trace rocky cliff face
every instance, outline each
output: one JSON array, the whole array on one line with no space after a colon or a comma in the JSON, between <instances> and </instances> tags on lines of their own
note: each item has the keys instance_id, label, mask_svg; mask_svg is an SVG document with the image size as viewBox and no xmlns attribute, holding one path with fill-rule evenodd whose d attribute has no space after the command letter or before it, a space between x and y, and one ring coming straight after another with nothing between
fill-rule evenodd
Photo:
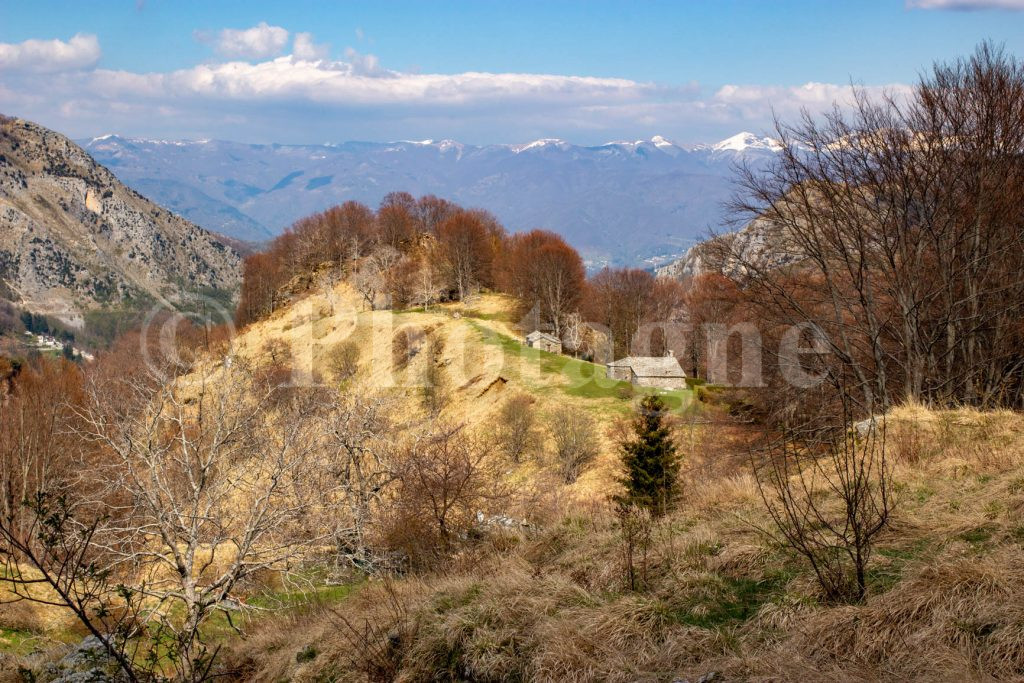
<instances>
[{"instance_id":1,"label":"rocky cliff face","mask_svg":"<svg viewBox=\"0 0 1024 683\"><path fill-rule=\"evenodd\" d=\"M690 248L683 257L657 270L657 275L682 280L709 273L720 273L733 278L742 278L749 267L759 271L783 267L802 261L804 257L784 230L766 218L758 217L739 230L713 237Z\"/></svg>"},{"instance_id":2,"label":"rocky cliff face","mask_svg":"<svg viewBox=\"0 0 1024 683\"><path fill-rule=\"evenodd\" d=\"M192 293L207 288L233 292L240 282L239 254L210 233L156 205L124 185L67 137L27 121L0 116L0 298L11 300L26 309L56 317L73 326L80 325L84 311L106 305L118 306L151 298L170 306L180 303Z\"/></svg>"}]
</instances>

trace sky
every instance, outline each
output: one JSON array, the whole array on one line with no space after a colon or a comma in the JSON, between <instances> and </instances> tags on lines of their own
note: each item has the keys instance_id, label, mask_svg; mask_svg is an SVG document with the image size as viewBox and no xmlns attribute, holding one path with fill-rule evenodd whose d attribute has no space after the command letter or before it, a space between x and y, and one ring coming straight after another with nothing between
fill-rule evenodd
<instances>
[{"instance_id":1,"label":"sky","mask_svg":"<svg viewBox=\"0 0 1024 683\"><path fill-rule=\"evenodd\" d=\"M0 113L30 119L79 139L110 133L156 139L227 139L245 142L301 144L355 140L454 139L471 144L516 143L555 136L581 145L662 136L683 144L713 142L741 131L769 133L774 113L783 119L849 102L851 83L874 93L905 91L931 63L968 55L980 41L989 40L1024 58L1024 0L736 0L620 2L444 1L311 2L144 0L114 1L0 0Z\"/></svg>"}]
</instances>

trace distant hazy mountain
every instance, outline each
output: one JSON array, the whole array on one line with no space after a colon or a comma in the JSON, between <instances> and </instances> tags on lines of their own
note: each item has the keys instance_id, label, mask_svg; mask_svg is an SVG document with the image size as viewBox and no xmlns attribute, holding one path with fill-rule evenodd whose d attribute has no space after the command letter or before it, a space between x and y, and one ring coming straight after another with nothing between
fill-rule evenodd
<instances>
[{"instance_id":1,"label":"distant hazy mountain","mask_svg":"<svg viewBox=\"0 0 1024 683\"><path fill-rule=\"evenodd\" d=\"M733 164L739 160L757 165L772 157L778 149L774 141L743 132L717 144L685 149L657 135L652 139L584 147L550 138L519 145L471 146L452 141L353 142L319 145L254 145L220 141L171 142L130 139L110 135L83 142L88 152L136 190L203 227L241 239L257 241L273 236L300 217L352 198L373 206L389 191L407 191L415 195L433 193L464 205L491 210L512 231L542 227L556 231L581 250L591 267L606 263L656 265L681 254L710 227L720 227L725 218L724 203L732 192Z\"/></svg>"},{"instance_id":2,"label":"distant hazy mountain","mask_svg":"<svg viewBox=\"0 0 1024 683\"><path fill-rule=\"evenodd\" d=\"M0 297L30 311L54 316L71 325L81 326L84 312L104 307L119 308L149 299L173 303L184 302L191 292L214 289L230 292L238 286L240 274L238 253L205 230L160 207L130 189L65 136L28 121L0 116Z\"/></svg>"}]
</instances>

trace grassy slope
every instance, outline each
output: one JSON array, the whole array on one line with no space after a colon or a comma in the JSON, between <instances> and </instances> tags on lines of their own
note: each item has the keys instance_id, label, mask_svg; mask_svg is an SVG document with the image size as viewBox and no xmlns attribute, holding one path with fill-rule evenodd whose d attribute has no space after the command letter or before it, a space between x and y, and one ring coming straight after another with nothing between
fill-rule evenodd
<instances>
[{"instance_id":1,"label":"grassy slope","mask_svg":"<svg viewBox=\"0 0 1024 683\"><path fill-rule=\"evenodd\" d=\"M484 680L665 680L717 671L734 680L949 679L1019 678L1024 673L1024 419L1018 414L902 409L893 416L891 431L900 492L900 509L871 566L871 595L864 605L838 607L821 604L812 577L799 561L757 531L767 524L752 478L730 455L729 432L694 425L684 430L685 492L680 508L654 528L643 590L624 589L619 531L606 499L617 465L609 434L599 464L571 488L552 487L536 514L548 522L523 532L497 531L486 535L444 576L402 579L389 586L376 582L329 591L313 604L292 605L259 620L242 641L214 623L212 635L227 642L225 663L240 677L262 680L364 680L353 668L367 659L366 639L392 654L403 680L422 680L436 675ZM420 390L409 381L422 371L423 353L396 375L386 362L395 330L412 325L444 344L443 362L451 396L442 416L486 427L507 394L529 392L541 416L567 402L608 423L627 412L631 402L617 397L619 387L589 363L523 348L514 338L506 301L490 296L454 318L452 308L394 313L362 311L342 284L332 299L318 294L247 330L238 340L237 353L265 360L267 342L280 339L290 343L297 363L314 370L324 353L338 342L353 338L364 349L358 383L407 398L407 413L416 415ZM24 653L26 639L40 632L62 633L25 620L7 623L0 609L0 625L17 627L0 634L0 649ZM543 458L517 474L526 481L545 482Z\"/></svg>"},{"instance_id":2,"label":"grassy slope","mask_svg":"<svg viewBox=\"0 0 1024 683\"><path fill-rule=\"evenodd\" d=\"M444 346L441 362L449 399L439 417L487 430L507 396L522 392L532 396L536 412L543 423L556 408L567 404L589 413L605 427L629 414L634 401L628 383L606 379L603 366L525 347L513 325L512 300L500 295L482 295L470 306L456 304L396 312L364 310L358 296L343 282L329 292L317 292L267 320L248 327L236 341L236 353L268 362L267 344L276 340L286 342L299 369L330 381L330 374L324 368L324 359L334 345L352 339L361 349L360 369L355 381L357 390L386 392L403 402L403 413L411 419L427 419L419 403L427 353L418 353L404 369L392 366L392 343L399 331L419 331ZM612 435L604 428L598 436L603 448L598 462L567 493L587 496L613 487L617 460ZM682 412L693 405L693 390L659 391L673 407ZM529 465L521 475L530 477L534 472ZM637 393L658 391L644 388Z\"/></svg>"},{"instance_id":3,"label":"grassy slope","mask_svg":"<svg viewBox=\"0 0 1024 683\"><path fill-rule=\"evenodd\" d=\"M389 392L399 400L407 417L426 419L420 404L421 389L416 386L426 360L422 352L404 370L391 368L391 344L398 330L418 329L444 344L443 363L449 398L441 417L475 427L488 425L506 397L522 391L532 396L541 419L561 404L570 403L604 423L627 414L632 402L621 395L627 383L605 379L603 366L527 348L515 339L511 300L497 295L482 295L469 310L459 304L435 307L428 311L365 311L358 296L343 283L330 292L317 292L270 318L247 327L235 341L234 354L262 364L270 361L269 344L283 341L293 364L306 374L331 381L323 359L334 345L351 339L361 347L359 390ZM81 628L61 610L24 604L0 607L0 653L25 654L82 638ZM604 449L597 464L565 492L583 498L613 486L616 457L610 436L602 432L599 436ZM529 481L554 468L543 460L526 463L509 476ZM221 615L211 621L209 635L220 638L231 632ZM680 407L689 402L690 392L663 392L671 403ZM341 599L335 590L317 591L317 600Z\"/></svg>"},{"instance_id":4,"label":"grassy slope","mask_svg":"<svg viewBox=\"0 0 1024 683\"><path fill-rule=\"evenodd\" d=\"M871 565L871 595L863 606L822 605L812 577L799 561L756 530L766 523L752 479L741 471L706 474L701 447L689 451L687 492L681 508L655 527L644 590L624 590L619 536L613 516L601 505L569 512L546 527L521 535L498 534L484 541L468 560L444 577L399 581L394 588L405 608L391 607L383 584L370 584L343 605L340 612L353 624L376 623L379 633L405 637L394 651L404 680L424 680L436 675L478 680L578 680L665 681L717 671L730 680L949 680L1020 679L1024 670L1024 417L1013 413L937 412L903 408L894 414L890 428L900 494L899 512ZM366 658L360 639L347 636L333 613L311 618L289 631L267 628L234 648L231 661L259 680L360 680L352 665ZM294 656L305 649L319 654L300 662Z\"/></svg>"},{"instance_id":5,"label":"grassy slope","mask_svg":"<svg viewBox=\"0 0 1024 683\"><path fill-rule=\"evenodd\" d=\"M729 433L714 427L690 427L682 436L687 481L682 505L654 529L643 591L624 590L619 529L605 500L617 463L609 441L599 466L551 510L549 523L525 533L498 532L485 539L445 576L400 581L391 588L371 582L342 605L340 614L360 632L400 637L401 646L387 645L405 681L447 676L486 680L667 680L719 670L731 679L975 679L1024 677L1024 418L1014 413L936 412L906 407L894 414L890 430L901 506L871 565L869 599L860 606L824 606L807 567L760 532L769 525L748 469L730 458ZM472 387L486 386L497 375L509 380L502 391L521 390L533 395L542 414L557 404L570 403L608 421L626 412L631 402L616 398L618 387L603 378L601 367L524 348L514 338L500 300L487 297L480 308L462 309L458 321L447 312L399 313L394 320L431 327L446 340L466 339L452 365L480 371ZM258 680L361 680L352 669L372 652L330 612L290 622L288 631L272 625L232 648L232 663ZM501 397L458 388L448 410L475 424L486 424Z\"/></svg>"}]
</instances>

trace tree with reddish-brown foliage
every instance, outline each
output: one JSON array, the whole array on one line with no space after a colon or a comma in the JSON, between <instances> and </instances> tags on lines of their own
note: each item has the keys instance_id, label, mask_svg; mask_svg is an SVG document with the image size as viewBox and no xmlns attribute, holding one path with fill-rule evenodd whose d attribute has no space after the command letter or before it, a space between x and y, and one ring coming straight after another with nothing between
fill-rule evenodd
<instances>
[{"instance_id":1,"label":"tree with reddish-brown foliage","mask_svg":"<svg viewBox=\"0 0 1024 683\"><path fill-rule=\"evenodd\" d=\"M651 335L638 336L645 326L652 324L669 324L683 303L684 289L677 281L656 277L648 271L624 268L614 269L606 267L589 279L585 310L588 320L601 324L610 330L614 341L614 356L620 357L635 353L643 355L662 354L666 352L669 345L666 332L662 329L659 335L655 335L658 348L652 348Z\"/></svg>"},{"instance_id":2,"label":"tree with reddish-brown foliage","mask_svg":"<svg viewBox=\"0 0 1024 683\"><path fill-rule=\"evenodd\" d=\"M689 317L688 321L692 330L688 347L687 359L692 377L707 377L708 358L707 339L708 325L721 325L728 328L743 319L742 293L734 281L718 273L706 273L698 275L691 279L685 293L685 307Z\"/></svg>"},{"instance_id":3,"label":"tree with reddish-brown foliage","mask_svg":"<svg viewBox=\"0 0 1024 683\"><path fill-rule=\"evenodd\" d=\"M0 401L0 515L12 525L22 528L26 511L24 503L36 490L47 489L59 490L71 464L68 458L73 440L74 408L82 402L82 373L78 366L63 359L50 359L39 357L21 366L20 372L11 382L11 394Z\"/></svg>"},{"instance_id":4,"label":"tree with reddish-brown foliage","mask_svg":"<svg viewBox=\"0 0 1024 683\"><path fill-rule=\"evenodd\" d=\"M544 324L560 335L567 316L578 311L586 276L580 255L557 234L540 230L509 237L500 222L487 211L463 209L452 202L430 195L415 200L408 193L396 192L387 195L376 213L353 201L298 221L270 244L265 252L248 256L245 262L243 283L235 323L241 326L267 316L319 280L333 283L342 274L358 274L368 295L389 294L394 305L428 305L452 296L462 299L478 287L499 289L519 298L528 309L535 306ZM380 253L394 254L383 267L373 258ZM375 266L368 278L367 264Z\"/></svg>"},{"instance_id":5,"label":"tree with reddish-brown foliage","mask_svg":"<svg viewBox=\"0 0 1024 683\"><path fill-rule=\"evenodd\" d=\"M459 211L448 218L437 227L438 241L445 266L447 278L459 300L464 300L469 293L479 286L493 286L494 242L488 227L498 224L488 213L476 211Z\"/></svg>"},{"instance_id":6,"label":"tree with reddish-brown foliage","mask_svg":"<svg viewBox=\"0 0 1024 683\"><path fill-rule=\"evenodd\" d=\"M439 198L433 195L427 195L420 198L416 203L414 211L418 225L418 231L424 233L436 236L438 228L441 224L455 213L461 210L459 206L447 200Z\"/></svg>"},{"instance_id":7,"label":"tree with reddish-brown foliage","mask_svg":"<svg viewBox=\"0 0 1024 683\"><path fill-rule=\"evenodd\" d=\"M503 275L502 279L505 290L519 298L527 308L536 306L542 324L549 325L556 336L560 336L565 317L578 308L585 281L585 271L580 255L559 236L549 231L535 230L514 235L506 243Z\"/></svg>"},{"instance_id":8,"label":"tree with reddish-brown foliage","mask_svg":"<svg viewBox=\"0 0 1024 683\"><path fill-rule=\"evenodd\" d=\"M326 246L326 258L321 259L340 263L347 260L355 260L366 254L377 235L376 217L371 209L355 201L348 201L341 205L330 208L322 214L319 222L323 224L322 234L323 242L312 248L322 254Z\"/></svg>"},{"instance_id":9,"label":"tree with reddish-brown foliage","mask_svg":"<svg viewBox=\"0 0 1024 683\"><path fill-rule=\"evenodd\" d=\"M378 237L381 242L400 250L410 248L416 237L417 231L416 206L413 197L407 193L393 193L388 194L381 203L377 213L377 219Z\"/></svg>"},{"instance_id":10,"label":"tree with reddish-brown foliage","mask_svg":"<svg viewBox=\"0 0 1024 683\"><path fill-rule=\"evenodd\" d=\"M235 323L243 325L271 314L284 303L285 297L281 296L281 289L299 275L307 288L312 282L311 275L324 265L336 269L367 254L377 238L377 218L370 209L353 200L320 213L301 219L274 240L266 251L246 257L243 267L243 281Z\"/></svg>"},{"instance_id":11,"label":"tree with reddish-brown foliage","mask_svg":"<svg viewBox=\"0 0 1024 683\"><path fill-rule=\"evenodd\" d=\"M1021 211L1024 188L1024 63L985 43L971 57L933 67L906 98L870 98L861 90L851 110L835 110L819 121L808 115L792 125L778 124L776 134L782 148L768 173L745 172L736 208L775 236L765 250L745 239L728 240L733 273L758 307L758 319L776 325L814 325L823 332L830 378L857 401L860 416L882 411L901 399L942 405L1024 406L1024 357L1020 354L1024 295L1024 222ZM790 263L780 268L779 255Z\"/></svg>"},{"instance_id":12,"label":"tree with reddish-brown foliage","mask_svg":"<svg viewBox=\"0 0 1024 683\"><path fill-rule=\"evenodd\" d=\"M243 277L236 317L236 321L240 326L271 314L277 307L276 293L283 283L281 265L272 252L258 252L245 257L243 264Z\"/></svg>"}]
</instances>

